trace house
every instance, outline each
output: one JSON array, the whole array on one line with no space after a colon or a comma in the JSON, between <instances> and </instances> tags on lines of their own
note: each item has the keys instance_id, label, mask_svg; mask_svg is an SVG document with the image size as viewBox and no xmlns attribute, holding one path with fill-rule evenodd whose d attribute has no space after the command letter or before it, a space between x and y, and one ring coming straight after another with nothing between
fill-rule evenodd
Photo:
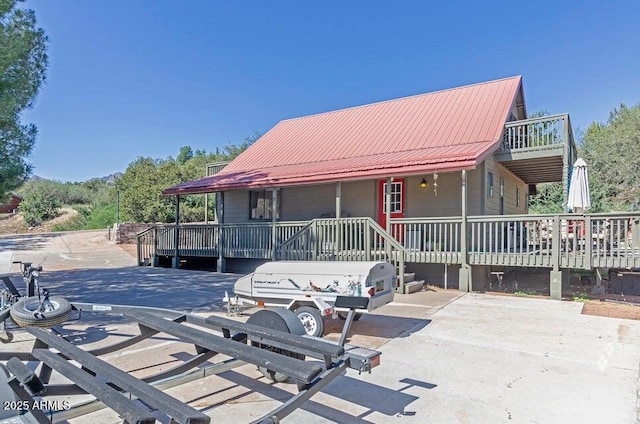
<instances>
[{"instance_id":1,"label":"house","mask_svg":"<svg viewBox=\"0 0 640 424\"><path fill-rule=\"evenodd\" d=\"M0 205L0 213L12 213L16 212L19 206L23 199L22 197L15 195L11 195L11 197L5 202L1 204Z\"/></svg>"},{"instance_id":2,"label":"house","mask_svg":"<svg viewBox=\"0 0 640 424\"><path fill-rule=\"evenodd\" d=\"M577 156L569 116L565 114L528 119L521 76L508 78L281 121L217 174L166 189L164 195L179 195L217 192L218 226L207 235L194 233L194 227L168 228L154 236L155 247L159 237L170 241L163 253L175 257L206 252L218 259L218 269L236 269L242 263L253 266L268 259L358 260L385 259L397 265L401 286L406 270L428 279L442 281L465 291L485 284L507 266L549 266L552 296L557 298L568 275L561 268L592 266L567 249L562 257L560 236L545 236L539 229L567 223L564 217L534 217L527 214L527 197L535 194L536 183L561 182L567 186L571 165Z\"/></svg>"}]
</instances>

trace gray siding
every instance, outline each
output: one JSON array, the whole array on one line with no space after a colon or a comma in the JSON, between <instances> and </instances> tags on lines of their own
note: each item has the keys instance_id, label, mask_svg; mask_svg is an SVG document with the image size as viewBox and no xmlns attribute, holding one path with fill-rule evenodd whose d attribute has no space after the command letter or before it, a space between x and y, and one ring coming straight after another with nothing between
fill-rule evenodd
<instances>
[{"instance_id":1,"label":"gray siding","mask_svg":"<svg viewBox=\"0 0 640 424\"><path fill-rule=\"evenodd\" d=\"M320 185L282 188L279 193L281 200L281 218L286 221L307 220L317 218L326 213L335 213L335 184Z\"/></svg>"},{"instance_id":2,"label":"gray siding","mask_svg":"<svg viewBox=\"0 0 640 424\"><path fill-rule=\"evenodd\" d=\"M490 158L484 165L467 173L467 202L469 215L480 215L484 212L497 215L499 208L499 191L500 177L503 176L505 181L505 214L526 213L526 185ZM434 191L433 174L405 177L405 216L410 218L421 217L456 216L461 215L461 171L439 173L437 197ZM295 187L286 187L279 190L280 220L287 221L310 220L325 215L335 216L336 183L318 185ZM341 210L343 214L353 217L370 217L378 220L378 180L342 182ZM238 223L249 222L249 192L245 190L225 193L225 223ZM494 174L494 198L486 198L486 174L490 169ZM520 187L520 205L516 208L516 187ZM425 190L419 186L423 177L427 180L428 186Z\"/></svg>"},{"instance_id":3,"label":"gray siding","mask_svg":"<svg viewBox=\"0 0 640 424\"><path fill-rule=\"evenodd\" d=\"M377 190L377 181L373 180L350 182L342 184L342 210L349 213L353 217L370 217L375 219L377 214L376 194Z\"/></svg>"},{"instance_id":4,"label":"gray siding","mask_svg":"<svg viewBox=\"0 0 640 424\"><path fill-rule=\"evenodd\" d=\"M467 172L467 205L468 215L480 215L482 214L484 202L482 191L483 183L483 176L482 167L478 168ZM459 177L461 179L460 174Z\"/></svg>"},{"instance_id":5,"label":"gray siding","mask_svg":"<svg viewBox=\"0 0 640 424\"><path fill-rule=\"evenodd\" d=\"M485 214L490 215L496 215L500 213L500 182L502 177L504 183L504 214L522 214L527 213L526 195L527 191L527 185L522 181L490 157L485 162L485 181L483 189L485 200ZM493 172L493 197L489 196L486 176L489 172ZM516 198L517 188L520 192L520 199L518 205Z\"/></svg>"},{"instance_id":6,"label":"gray siding","mask_svg":"<svg viewBox=\"0 0 640 424\"><path fill-rule=\"evenodd\" d=\"M336 209L336 183L301 187L287 187L280 190L282 202L282 207L281 211L283 220L308 220L329 214L334 217ZM341 190L341 209L343 215L352 217L359 216L375 217L375 181L358 181L356 182L343 182Z\"/></svg>"},{"instance_id":7,"label":"gray siding","mask_svg":"<svg viewBox=\"0 0 640 424\"><path fill-rule=\"evenodd\" d=\"M434 191L433 181L433 175L418 176L406 178L405 195L405 214L407 218L446 216L460 215L461 205L461 180L460 173L439 173L438 178L438 186L437 197ZM420 182L424 177L427 181L428 187L424 189L420 187Z\"/></svg>"},{"instance_id":8,"label":"gray siding","mask_svg":"<svg viewBox=\"0 0 640 424\"><path fill-rule=\"evenodd\" d=\"M406 186L405 191L406 195L405 204L406 217L414 218L419 217L456 216L461 215L462 183L461 171L438 173L438 181L437 196L434 191L433 181L433 174L405 178ZM480 192L482 185L481 179L482 173L480 169L467 171L467 197L468 215L481 214L482 198ZM423 178L427 179L428 187L424 189L420 187L420 183Z\"/></svg>"},{"instance_id":9,"label":"gray siding","mask_svg":"<svg viewBox=\"0 0 640 424\"><path fill-rule=\"evenodd\" d=\"M225 192L224 197L224 223L241 223L249 221L249 193L245 190L240 191L233 191Z\"/></svg>"},{"instance_id":10,"label":"gray siding","mask_svg":"<svg viewBox=\"0 0 640 424\"><path fill-rule=\"evenodd\" d=\"M336 192L336 183L318 185L294 187L286 187L279 190L278 197L280 209L280 220L285 221L311 220L326 214L335 214ZM342 183L341 211L351 217L362 216L376 217L376 181L370 180L366 181L346 182ZM249 190L225 192L225 223L240 223L249 222Z\"/></svg>"}]
</instances>

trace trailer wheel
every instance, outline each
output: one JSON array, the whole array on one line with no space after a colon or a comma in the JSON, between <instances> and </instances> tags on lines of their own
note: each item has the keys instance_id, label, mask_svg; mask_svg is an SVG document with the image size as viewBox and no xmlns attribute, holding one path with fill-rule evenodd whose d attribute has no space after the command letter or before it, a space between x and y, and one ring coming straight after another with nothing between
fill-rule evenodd
<instances>
[{"instance_id":1,"label":"trailer wheel","mask_svg":"<svg viewBox=\"0 0 640 424\"><path fill-rule=\"evenodd\" d=\"M338 315L339 319L344 320L346 320L347 316L347 313L343 312L338 312ZM359 320L363 315L363 313L355 313L353 319L354 322Z\"/></svg>"},{"instance_id":2,"label":"trailer wheel","mask_svg":"<svg viewBox=\"0 0 640 424\"><path fill-rule=\"evenodd\" d=\"M247 323L270 329L281 331L292 334L299 335L304 335L305 331L300 321L294 313L286 309L274 309L272 310L260 310L249 317ZM252 341L252 346L256 346L277 353L305 361L305 355L280 348L278 348ZM263 367L258 367L259 370L266 378L275 382L287 382L290 377L282 373L276 372Z\"/></svg>"},{"instance_id":3,"label":"trailer wheel","mask_svg":"<svg viewBox=\"0 0 640 424\"><path fill-rule=\"evenodd\" d=\"M324 325L322 317L317 309L313 307L307 306L303 306L297 309L296 309L295 313L302 324L307 335L317 337L322 337L324 330Z\"/></svg>"},{"instance_id":4,"label":"trailer wheel","mask_svg":"<svg viewBox=\"0 0 640 424\"><path fill-rule=\"evenodd\" d=\"M40 306L41 302L38 296L35 296L22 299L13 305L10 310L10 315L12 319L18 326L22 327L33 326L46 328L61 324L68 320L72 309L70 303L65 299L61 297L55 296L49 298L50 306L49 310L42 312L37 312Z\"/></svg>"}]
</instances>

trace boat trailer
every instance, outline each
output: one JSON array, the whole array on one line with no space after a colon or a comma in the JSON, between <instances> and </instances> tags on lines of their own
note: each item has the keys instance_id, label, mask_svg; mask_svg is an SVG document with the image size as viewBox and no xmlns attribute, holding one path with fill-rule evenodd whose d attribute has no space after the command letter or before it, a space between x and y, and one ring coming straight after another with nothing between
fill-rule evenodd
<instances>
[{"instance_id":1,"label":"boat trailer","mask_svg":"<svg viewBox=\"0 0 640 424\"><path fill-rule=\"evenodd\" d=\"M94 350L84 350L68 341L53 329L30 327L21 329L35 338L31 352L0 352L0 398L4 410L0 412L0 423L48 423L64 421L108 407L117 413L125 423L152 423L157 421L190 424L209 423L211 417L162 391L198 379L224 372L248 363L256 365L265 377L278 381L288 380L297 384L297 394L252 423L275 424L293 412L348 368L367 373L380 363L380 352L344 344L356 310L366 308L367 297L337 297L336 306L349 309L339 343L306 335L296 315L286 309L261 310L253 314L246 323L216 316L203 317L188 313L155 308L70 302L80 318L83 312L97 312L123 315L138 326L140 334ZM197 352L194 356L174 367L143 378L137 378L107 362L100 357L125 349L160 333L175 337L178 342L192 344ZM42 406L52 405L51 397L89 394L96 399L67 405L63 409L43 410ZM72 382L64 384L50 383L54 371ZM230 358L214 362L210 360L220 354Z\"/></svg>"}]
</instances>

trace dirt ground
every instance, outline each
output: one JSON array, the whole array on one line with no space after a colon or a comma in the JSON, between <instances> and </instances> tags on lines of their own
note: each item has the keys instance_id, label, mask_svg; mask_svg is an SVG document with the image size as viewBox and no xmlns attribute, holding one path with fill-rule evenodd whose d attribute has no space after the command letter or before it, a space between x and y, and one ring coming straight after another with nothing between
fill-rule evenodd
<instances>
[{"instance_id":1,"label":"dirt ground","mask_svg":"<svg viewBox=\"0 0 640 424\"><path fill-rule=\"evenodd\" d=\"M132 256L132 257L137 258L137 245L135 244L119 244L118 246L123 250Z\"/></svg>"},{"instance_id":2,"label":"dirt ground","mask_svg":"<svg viewBox=\"0 0 640 424\"><path fill-rule=\"evenodd\" d=\"M582 314L588 315L637 320L640 320L640 296L625 296L613 294L595 295L590 295L590 286L582 286L579 291L573 285L569 292L563 296L563 301L579 301L584 303ZM506 292L493 292L487 291L486 293L494 295L515 296L523 296L522 294L517 294ZM526 297L548 299L549 295L535 295L523 295Z\"/></svg>"},{"instance_id":3,"label":"dirt ground","mask_svg":"<svg viewBox=\"0 0 640 424\"><path fill-rule=\"evenodd\" d=\"M27 226L21 213L9 214L0 214L0 235L8 234L51 232L53 230L54 226L65 222L79 213L75 210L70 208L61 208L59 216L40 225L35 227L29 227Z\"/></svg>"},{"instance_id":4,"label":"dirt ground","mask_svg":"<svg viewBox=\"0 0 640 424\"><path fill-rule=\"evenodd\" d=\"M570 288L567 300L575 300L585 302L582 312L583 314L608 317L617 318L640 320L640 296L626 295L610 293L599 295L595 295L591 294L591 285L585 285L573 284Z\"/></svg>"},{"instance_id":5,"label":"dirt ground","mask_svg":"<svg viewBox=\"0 0 640 424\"><path fill-rule=\"evenodd\" d=\"M640 305L636 304L627 304L619 303L607 300L591 300L586 302L582 311L583 314L607 317L640 320Z\"/></svg>"}]
</instances>

